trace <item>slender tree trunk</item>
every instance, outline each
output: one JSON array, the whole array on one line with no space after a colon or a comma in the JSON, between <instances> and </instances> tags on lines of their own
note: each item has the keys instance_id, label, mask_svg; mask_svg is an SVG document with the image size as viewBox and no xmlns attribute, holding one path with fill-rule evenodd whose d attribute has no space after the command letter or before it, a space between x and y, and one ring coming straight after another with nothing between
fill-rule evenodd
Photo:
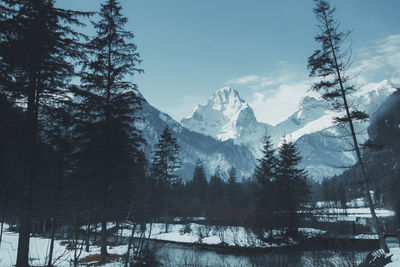
<instances>
[{"instance_id":1,"label":"slender tree trunk","mask_svg":"<svg viewBox=\"0 0 400 267\"><path fill-rule=\"evenodd\" d=\"M58 216L58 211L60 202L60 198L62 190L64 177L64 165L62 155L60 155L58 160L59 166L57 183L57 187L55 192L54 199L53 214L50 241L49 255L48 262L47 266L50 267L52 266L53 255L55 236L56 225Z\"/></svg>"},{"instance_id":2,"label":"slender tree trunk","mask_svg":"<svg viewBox=\"0 0 400 267\"><path fill-rule=\"evenodd\" d=\"M41 230L43 235L45 234L47 229L46 227L46 223L47 219L46 214L43 214L42 224L42 228Z\"/></svg>"},{"instance_id":3,"label":"slender tree trunk","mask_svg":"<svg viewBox=\"0 0 400 267\"><path fill-rule=\"evenodd\" d=\"M125 260L124 267L128 267L129 262L130 258L130 253L133 242L134 235L136 227L136 222L133 227L129 238L127 251Z\"/></svg>"},{"instance_id":4,"label":"slender tree trunk","mask_svg":"<svg viewBox=\"0 0 400 267\"><path fill-rule=\"evenodd\" d=\"M21 202L21 208L19 218L20 224L18 240L18 245L16 267L28 267L29 253L29 246L31 227L33 192L33 188L36 170L35 162L37 151L36 145L37 126L37 118L35 118L36 109L35 106L35 88L31 77L28 99L27 122L27 141L25 145L27 153L26 166L26 178L25 189L23 190Z\"/></svg>"},{"instance_id":5,"label":"slender tree trunk","mask_svg":"<svg viewBox=\"0 0 400 267\"><path fill-rule=\"evenodd\" d=\"M49 253L48 262L47 266L49 267L53 266L52 263L53 258L54 242L55 237L56 221L56 216L53 216L52 221L52 225L50 239L50 244Z\"/></svg>"},{"instance_id":6,"label":"slender tree trunk","mask_svg":"<svg viewBox=\"0 0 400 267\"><path fill-rule=\"evenodd\" d=\"M2 213L1 218L0 235L0 248L1 246L2 238L4 226L5 216L6 212L7 198L9 197L6 195L8 194L4 195L4 197L2 205Z\"/></svg>"},{"instance_id":7,"label":"slender tree trunk","mask_svg":"<svg viewBox=\"0 0 400 267\"><path fill-rule=\"evenodd\" d=\"M107 253L107 223L105 214L103 214L101 222L101 262L104 263L106 259Z\"/></svg>"},{"instance_id":8,"label":"slender tree trunk","mask_svg":"<svg viewBox=\"0 0 400 267\"><path fill-rule=\"evenodd\" d=\"M77 267L78 265L78 258L79 260L78 251L78 234L77 229L76 214L74 214L73 223L74 231L73 235L74 251L74 257L73 261L74 267Z\"/></svg>"},{"instance_id":9,"label":"slender tree trunk","mask_svg":"<svg viewBox=\"0 0 400 267\"><path fill-rule=\"evenodd\" d=\"M352 137L353 142L357 157L358 161L358 165L360 166L362 173L365 198L369 206L372 218L373 227L377 233L379 237L381 247L387 254L389 251L387 244L381 229L381 226L376 214L374 204L370 193L369 180L361 155L357 138L350 112L349 106L347 100L341 72L337 58L335 47L333 43L328 21L325 15L325 24L329 38L330 46L332 54L334 59L335 69L339 83L346 114Z\"/></svg>"},{"instance_id":10,"label":"slender tree trunk","mask_svg":"<svg viewBox=\"0 0 400 267\"><path fill-rule=\"evenodd\" d=\"M90 246L89 241L90 243L90 228L91 216L92 208L92 204L91 202L90 207L88 213L88 219L86 233L86 249L85 247L86 252L89 252Z\"/></svg>"},{"instance_id":11,"label":"slender tree trunk","mask_svg":"<svg viewBox=\"0 0 400 267\"><path fill-rule=\"evenodd\" d=\"M96 221L94 232L94 242L97 242L97 230L98 224Z\"/></svg>"}]
</instances>

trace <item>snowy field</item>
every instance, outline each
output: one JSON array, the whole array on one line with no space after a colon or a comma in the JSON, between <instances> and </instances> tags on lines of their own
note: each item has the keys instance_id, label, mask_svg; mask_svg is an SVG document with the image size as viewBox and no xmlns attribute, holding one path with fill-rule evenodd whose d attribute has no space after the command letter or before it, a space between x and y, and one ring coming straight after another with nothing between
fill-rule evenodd
<instances>
[{"instance_id":1,"label":"snowy field","mask_svg":"<svg viewBox=\"0 0 400 267\"><path fill-rule=\"evenodd\" d=\"M261 240L252 232L243 227L233 226L209 226L195 223L183 224L172 224L168 225L168 232L165 231L165 223L154 223L151 227L151 233L150 238L155 240L170 241L180 243L195 243L199 244L216 245L222 244L222 245L238 247L254 247L263 248L270 247L287 246L288 243L283 243L281 244L265 242ZM308 237L313 237L324 234L327 232L318 229L310 228L299 228L299 232ZM130 236L132 230L128 229L124 229L122 235L126 237ZM146 224L146 229L145 236L148 237L150 233L150 224ZM281 231L274 230L273 234L281 234ZM139 237L141 233L137 232L134 236ZM289 241L288 245L295 243Z\"/></svg>"},{"instance_id":2,"label":"snowy field","mask_svg":"<svg viewBox=\"0 0 400 267\"><path fill-rule=\"evenodd\" d=\"M18 240L18 233L10 232L6 230L3 234L3 238L0 249L0 267L10 267L14 265L16 260ZM30 261L30 265L35 266L43 266L47 263L48 257L48 252L50 243L50 239L37 237L32 237L30 240L30 250L29 255ZM66 266L72 266L71 264L74 257L74 250L68 250L61 240L56 240L54 244L54 250L53 263L57 266L63 267ZM108 247L108 252L111 254L123 255L127 249L127 245L115 247ZM81 259L87 256L100 253L100 247L91 245L89 253L82 250ZM101 266L108 267L121 266L120 263L109 263ZM8 225L5 225L5 229L7 229Z\"/></svg>"},{"instance_id":3,"label":"snowy field","mask_svg":"<svg viewBox=\"0 0 400 267\"><path fill-rule=\"evenodd\" d=\"M222 254L212 251L204 251L188 246L183 246L171 244L161 245L157 255L164 266L250 266L255 261L260 261L272 263L277 261L290 263L293 259L297 260L295 266L316 266L315 263L344 263L355 256L355 260L359 263L365 258L367 252L361 252L351 256L350 253L333 251L309 252L294 254L287 253L277 254L238 255ZM222 237L226 244L235 246L239 244L246 246L254 242L254 235L250 234L240 227L227 227L224 229L211 229L209 235L204 237L201 242L205 244L220 244ZM189 226L194 229L191 233L182 233L182 229L183 225L174 224L169 226L169 232L165 233L165 224L153 224L151 238L153 239L173 241L183 243L199 243L198 232L203 225L192 223ZM18 234L6 230L3 236L3 240L0 250L0 267L11 267L15 262L17 252ZM43 265L47 262L48 257L49 239L36 237L31 238L30 260L30 264L34 266ZM63 241L56 240L54 253L55 265L61 267L72 266L71 263L74 257L74 250L68 250ZM391 246L392 259L394 262L387 265L389 267L400 267L400 249L395 241ZM109 254L122 255L127 252L127 245L122 245L114 247L108 246ZM300 232L312 236L323 234L321 230L309 228L301 228ZM99 254L100 250L99 246L91 246L89 254L83 250L80 259L82 259L89 255ZM105 267L113 267L122 266L122 262L115 261L102 265L95 265ZM128 236L132 231L127 229L122 232L123 236ZM259 243L259 246L275 246L278 244ZM80 263L80 266L86 266L95 263L95 261L90 262ZM111 222L108 227L115 226ZM149 224L146 233L149 234ZM223 235L217 231L223 231Z\"/></svg>"}]
</instances>

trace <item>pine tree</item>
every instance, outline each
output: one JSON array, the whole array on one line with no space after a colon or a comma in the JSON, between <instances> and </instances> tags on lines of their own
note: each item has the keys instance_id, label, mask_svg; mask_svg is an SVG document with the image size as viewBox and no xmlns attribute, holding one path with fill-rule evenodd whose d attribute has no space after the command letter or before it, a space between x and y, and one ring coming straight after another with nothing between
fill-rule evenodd
<instances>
[{"instance_id":1,"label":"pine tree","mask_svg":"<svg viewBox=\"0 0 400 267\"><path fill-rule=\"evenodd\" d=\"M236 169L233 167L231 167L228 171L228 184L233 185L235 185L237 181Z\"/></svg>"},{"instance_id":2,"label":"pine tree","mask_svg":"<svg viewBox=\"0 0 400 267\"><path fill-rule=\"evenodd\" d=\"M297 166L301 162L302 158L295 145L293 142L284 140L284 141L279 149L279 156L276 167L276 177L274 191L276 207L277 211L285 217L280 219L286 222L289 229L289 234L294 235L297 233L300 217L298 212L309 197L309 190L306 179L307 178L305 170Z\"/></svg>"},{"instance_id":3,"label":"pine tree","mask_svg":"<svg viewBox=\"0 0 400 267\"><path fill-rule=\"evenodd\" d=\"M176 140L172 135L167 126L160 136L158 143L154 146L152 159L151 172L152 178L156 180L158 184L166 185L169 188L180 181L180 176L176 173L181 167L181 161L179 156L180 148Z\"/></svg>"},{"instance_id":4,"label":"pine tree","mask_svg":"<svg viewBox=\"0 0 400 267\"><path fill-rule=\"evenodd\" d=\"M132 190L132 176L134 172L134 163L139 154L139 149L143 141L140 135L140 131L135 127L136 111L141 108L141 98L132 79L134 74L143 71L136 67L141 61L135 44L131 42L134 36L131 32L124 29L128 19L121 14L121 5L116 0L108 0L100 7L99 20L91 23L97 32L86 45L86 58L82 63L83 67L80 73L81 83L80 87L75 88L74 92L79 96L77 105L81 107L81 123L77 128L80 135L80 143L81 149L80 154L81 164L87 164L81 167L81 171L87 173L86 177L93 181L92 185L97 184L98 188L93 188L96 195L94 201L100 203L99 207L101 212L100 217L102 227L101 232L101 262L105 261L107 253L107 238L106 227L107 220L120 215L113 213L119 210L112 209L125 202Z\"/></svg>"},{"instance_id":5,"label":"pine tree","mask_svg":"<svg viewBox=\"0 0 400 267\"><path fill-rule=\"evenodd\" d=\"M208 184L203 165L201 161L197 160L193 175L192 185L194 196L198 198L203 205L204 205L206 198L207 188ZM199 207L202 208L204 207Z\"/></svg>"},{"instance_id":6,"label":"pine tree","mask_svg":"<svg viewBox=\"0 0 400 267\"><path fill-rule=\"evenodd\" d=\"M215 203L220 202L225 198L224 193L224 182L222 179L222 171L220 167L218 166L213 174L210 179L209 186L208 195L209 205L211 205Z\"/></svg>"},{"instance_id":7,"label":"pine tree","mask_svg":"<svg viewBox=\"0 0 400 267\"><path fill-rule=\"evenodd\" d=\"M280 193L275 190L274 185L276 178L276 171L277 159L275 155L275 150L272 143L270 135L266 132L263 138L262 158L258 159L258 164L255 169L254 176L257 182L256 195L256 204L255 202L256 217L258 222L264 229L269 231L271 235L275 220L276 205L275 200L275 195Z\"/></svg>"},{"instance_id":8,"label":"pine tree","mask_svg":"<svg viewBox=\"0 0 400 267\"><path fill-rule=\"evenodd\" d=\"M44 190L43 195L46 195L48 202L52 204L49 208L50 210L52 226L51 226L50 243L47 266L49 267L53 266L53 254L56 228L61 212L61 202L65 194L65 181L69 173L72 173L72 162L71 158L74 150L78 149L73 142L74 112L74 108L69 98L61 99L54 107L48 107L43 110L44 116L46 123L44 123L44 136L45 144L51 149L49 157L51 157L54 163L50 170L51 174L46 177L41 190Z\"/></svg>"},{"instance_id":9,"label":"pine tree","mask_svg":"<svg viewBox=\"0 0 400 267\"><path fill-rule=\"evenodd\" d=\"M336 123L346 125L349 127L355 152L358 160L357 164L361 169L364 187L365 197L371 212L373 225L379 237L381 247L385 252L389 252L386 242L383 235L379 221L376 215L375 209L370 192L369 179L362 157L355 129L354 128L354 122L368 120L368 115L364 112L350 106L349 99L349 95L356 91L355 85L351 83L351 78L345 73L351 66L351 59L350 48L343 50L343 44L349 34L348 32L343 32L339 30L339 24L334 17L335 8L331 8L328 2L324 0L315 0L316 6L314 9L314 13L320 25L318 25L320 32L314 39L321 44L321 49L316 50L308 60L308 65L311 77L319 77L321 80L313 84L312 90L322 93L322 98L331 103L333 108L346 113L341 117L335 118Z\"/></svg>"},{"instance_id":10,"label":"pine tree","mask_svg":"<svg viewBox=\"0 0 400 267\"><path fill-rule=\"evenodd\" d=\"M7 90L7 95L16 101L25 104L25 137L24 144L25 152L24 167L25 173L23 186L20 190L21 194L20 223L17 260L16 267L28 266L29 240L34 190L36 179L38 153L40 106L47 105L51 106L55 100L66 94L66 85L74 72L73 60L80 58L79 40L80 36L71 26L82 25L77 18L85 13L54 8L54 2L50 0L19 0L9 1L2 1L1 9L2 13L1 17L0 58L5 64L1 65L2 72L1 76L2 90Z\"/></svg>"},{"instance_id":11,"label":"pine tree","mask_svg":"<svg viewBox=\"0 0 400 267\"><path fill-rule=\"evenodd\" d=\"M152 160L150 171L151 178L154 183L154 190L152 199L154 212L159 216L164 216L169 215L170 205L170 193L173 187L181 183L181 178L177 172L181 167L181 161L179 156L180 148L176 140L172 135L167 126L160 136L158 143L154 145ZM168 231L167 224L166 225L166 232Z\"/></svg>"}]
</instances>

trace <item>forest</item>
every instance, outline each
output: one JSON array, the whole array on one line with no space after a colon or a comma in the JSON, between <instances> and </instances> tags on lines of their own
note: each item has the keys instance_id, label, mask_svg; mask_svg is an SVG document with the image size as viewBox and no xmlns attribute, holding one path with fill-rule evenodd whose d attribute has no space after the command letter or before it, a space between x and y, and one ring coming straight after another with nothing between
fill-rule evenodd
<instances>
[{"instance_id":1,"label":"forest","mask_svg":"<svg viewBox=\"0 0 400 267\"><path fill-rule=\"evenodd\" d=\"M335 118L335 123L349 129L351 143L358 162L341 174L325 179L320 183L309 178L305 169L299 166L302 156L295 143L285 139L276 148L267 130L259 144L262 157L258 158L251 176L243 178L232 165L227 173L218 166L210 177L206 173L203 159L197 159L191 178L179 175L182 164L181 148L172 129L165 125L150 153L145 153L146 139L138 124L147 119L138 115L144 101L134 77L144 72L134 33L126 28L127 18L123 14L122 5L116 0L104 0L97 11L87 12L57 8L52 0L2 0L0 6L0 216L1 223L0 247L4 247L5 233L19 233L14 263L16 267L39 266L64 266L56 249L62 242L71 255L69 265L80 266L88 262L106 266L155 266L159 264L153 244L153 233L192 235L197 246L206 246L210 243L215 249L246 246L245 254L252 255L248 248L305 244L313 232L352 235L366 233L378 235L371 251L382 249L381 261L389 250L384 234L397 232L400 221L400 136L399 91L392 94L371 121L368 130L369 140L359 144L353 124L369 119L367 114L348 103L346 98L358 90L346 71L352 66L344 43L349 33L341 31L333 8L325 0L316 0L314 12L320 31L314 38L319 47L308 59L309 74L317 80L310 88L327 101L332 109L341 111L342 116ZM362 199L369 218L363 223L321 220L322 213L348 214L353 199ZM43 262L34 264L30 254L38 236L48 241ZM251 266L294 266L289 263L253 262ZM82 30L88 20L95 31L89 35ZM383 218L379 212L392 211L394 216ZM121 246L124 250L116 254L113 248ZM213 234L218 241L206 242ZM181 266L204 266L186 263ZM360 249L358 242L352 250ZM232 243L226 240L233 235ZM246 245L240 243L246 238Z\"/></svg>"}]
</instances>

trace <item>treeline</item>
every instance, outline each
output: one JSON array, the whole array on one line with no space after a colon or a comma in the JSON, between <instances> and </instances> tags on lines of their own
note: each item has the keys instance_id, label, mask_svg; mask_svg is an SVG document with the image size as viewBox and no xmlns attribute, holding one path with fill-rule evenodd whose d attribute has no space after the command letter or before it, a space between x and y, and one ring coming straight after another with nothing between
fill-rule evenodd
<instances>
[{"instance_id":1,"label":"treeline","mask_svg":"<svg viewBox=\"0 0 400 267\"><path fill-rule=\"evenodd\" d=\"M127 20L121 13L121 5L115 0L106 0L97 13L66 10L55 7L53 0L2 0L0 4L0 205L1 226L6 220L19 231L17 267L27 267L29 262L29 241L32 234L47 234L50 238L48 266L53 266L52 252L57 231L67 228L76 248L79 244L89 250L90 236L100 223L101 263L107 260L108 222L129 222L134 230L139 226L143 231L147 224L157 221L171 222L174 217L205 217L209 223L247 226L258 232L261 238L272 237L272 229L282 229L287 236L295 237L305 214L304 205L310 198L310 188L305 171L298 167L301 157L292 141L283 141L276 152L267 133L262 142L262 156L255 167L254 176L239 183L234 166L230 169L228 180L224 180L218 168L209 180L205 174L201 161L197 162L191 181L184 183L177 174L182 165L179 145L167 127L163 132L148 159L143 152L145 141L135 122L146 119L137 116L142 100L134 80L135 74L143 72L139 67L141 59L134 41L134 35L125 28ZM346 198L361 195L362 184L368 184L365 180L354 180L354 191L348 192L348 178L335 178L320 186L321 196L327 200L334 198L345 204ZM384 172L392 181L390 189L376 177L371 187L380 195L392 196L392 204L399 212L398 187L398 156L388 169L385 160L376 169L377 177ZM311 76L331 77L332 72L343 70L330 58L326 59L331 53L318 50L309 60ZM330 24L326 26L328 31L336 28L328 2L320 0L314 12L320 19L328 17ZM344 97L344 92L330 92L328 89L337 90L336 82L330 83L323 82L314 85L313 90L328 90L323 96L329 98ZM397 136L378 134L370 141L371 145L384 143L389 156L398 154L397 146L391 148L386 140ZM133 234L129 240L125 263L126 267L133 256L140 257L141 242L134 251ZM336 118L341 123L352 123L353 119L367 119L362 113L356 113L347 118ZM398 116L384 119L378 128L386 127L386 121L394 120L390 127L398 130ZM91 20L94 33L89 36L77 31L89 27L82 22ZM317 39L328 42L330 36ZM343 36L338 32L336 38L340 41ZM370 194L368 190L363 190L367 199ZM360 173L353 173L352 177L361 177ZM336 51L337 45L329 50Z\"/></svg>"},{"instance_id":2,"label":"treeline","mask_svg":"<svg viewBox=\"0 0 400 267\"><path fill-rule=\"evenodd\" d=\"M163 216L176 217L204 217L207 223L221 225L238 225L247 226L255 230L264 237L264 232L272 233L272 229L280 229L285 231L288 236L296 236L298 227L306 214L304 204L310 200L311 189L305 171L297 166L301 162L301 157L293 142L284 141L278 151L275 151L268 132L263 139L262 157L255 168L254 176L239 183L234 166L229 170L227 180L223 179L222 171L218 168L208 181L201 161L197 161L192 179L186 183L178 182L169 187L171 197L167 198L171 200L168 211Z\"/></svg>"},{"instance_id":3,"label":"treeline","mask_svg":"<svg viewBox=\"0 0 400 267\"><path fill-rule=\"evenodd\" d=\"M287 223L279 224L279 228L287 228L294 234L299 217L296 213L308 195L305 173L296 167L300 157L292 142L284 142L277 157L267 136L265 140L264 158L260 160L255 180L238 183L234 167L230 169L228 181L224 181L219 169L207 182L201 162L197 163L192 180L184 185L177 172L181 166L178 143L166 127L149 158L142 152L145 141L140 130L135 127L135 122L146 119L137 116L142 100L134 80L134 75L143 71L138 66L141 60L131 32L125 29L127 20L121 13L121 5L115 0L105 0L97 13L57 9L52 0L6 0L0 3L0 182L1 234L5 220L19 232L16 267L26 267L29 263L30 236L36 234L50 236L47 266L53 266L54 239L61 232L67 231L71 247L89 250L90 236L100 226L101 263L107 260L108 222L130 222L134 231L137 226L145 227L147 223L175 217L203 216L216 223L222 224L253 225L267 230L278 226L278 221L284 218ZM82 22L90 20L94 33L90 37L76 30L89 27ZM132 260L133 234L129 240L125 266ZM74 265L78 264L79 255L75 253ZM135 258L140 254L140 248L135 248Z\"/></svg>"},{"instance_id":4,"label":"treeline","mask_svg":"<svg viewBox=\"0 0 400 267\"><path fill-rule=\"evenodd\" d=\"M141 99L133 80L134 74L142 72L138 65L141 61L136 45L132 42L134 35L125 29L126 19L121 13L121 6L116 0L107 0L100 8L95 19L90 20L94 35L88 36L76 30L87 26L82 22L96 13L58 9L52 0L6 0L0 3L0 98L1 102L0 127L0 179L2 221L6 220L17 225L19 236L16 266L28 266L30 235L36 233L51 233L48 267L53 265L52 253L56 230L65 225L71 226L76 240L81 226L99 222L101 226L101 262L105 261L107 254L107 221L126 219L133 209L140 209L132 197L138 198L143 191L145 160L140 147L145 143L134 123L138 118L136 112L141 106ZM140 219L139 210L134 217Z\"/></svg>"},{"instance_id":5,"label":"treeline","mask_svg":"<svg viewBox=\"0 0 400 267\"><path fill-rule=\"evenodd\" d=\"M395 210L397 217L397 221L400 222L400 170L399 166L400 156L400 130L398 126L400 123L400 112L399 108L400 102L399 91L394 93L384 102L371 121L368 131L370 138L363 146L363 154L370 179L371 188L374 192L373 196L375 203L379 206L383 206ZM361 171L358 166L354 166L341 174L325 180L319 185L314 185L315 192L319 199L333 201L338 201L344 203L349 199L364 197L361 186Z\"/></svg>"}]
</instances>

